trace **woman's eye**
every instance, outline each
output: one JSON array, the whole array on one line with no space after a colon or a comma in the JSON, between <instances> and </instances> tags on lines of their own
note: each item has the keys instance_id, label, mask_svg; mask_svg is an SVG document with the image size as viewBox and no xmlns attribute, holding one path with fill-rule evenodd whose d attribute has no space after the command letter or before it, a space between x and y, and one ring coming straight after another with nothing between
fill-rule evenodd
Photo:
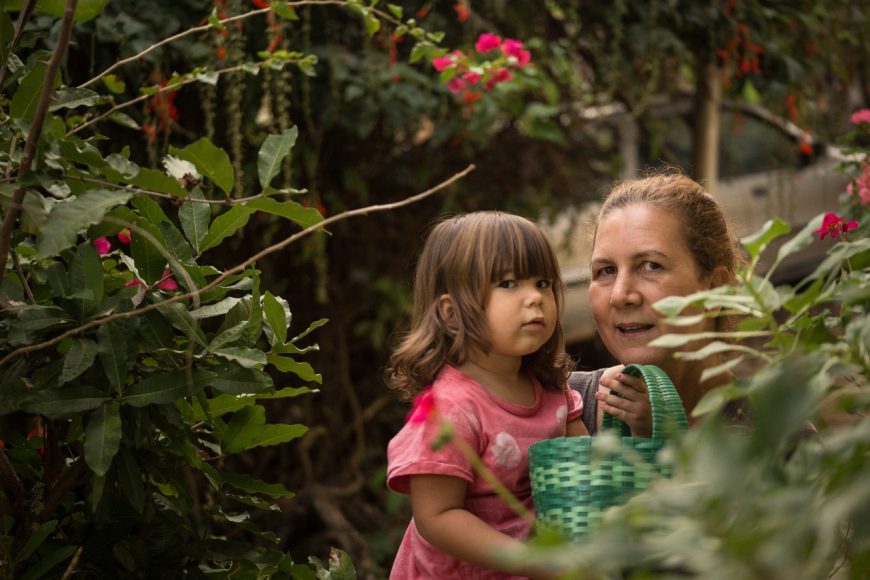
<instances>
[{"instance_id":1,"label":"woman's eye","mask_svg":"<svg viewBox=\"0 0 870 580\"><path fill-rule=\"evenodd\" d=\"M649 261L646 261L641 264L640 269L643 271L654 271L662 269L661 265L657 263Z\"/></svg>"},{"instance_id":2,"label":"woman's eye","mask_svg":"<svg viewBox=\"0 0 870 580\"><path fill-rule=\"evenodd\" d=\"M594 278L613 276L616 272L615 267L611 266L605 266L600 268L599 268L594 271Z\"/></svg>"}]
</instances>

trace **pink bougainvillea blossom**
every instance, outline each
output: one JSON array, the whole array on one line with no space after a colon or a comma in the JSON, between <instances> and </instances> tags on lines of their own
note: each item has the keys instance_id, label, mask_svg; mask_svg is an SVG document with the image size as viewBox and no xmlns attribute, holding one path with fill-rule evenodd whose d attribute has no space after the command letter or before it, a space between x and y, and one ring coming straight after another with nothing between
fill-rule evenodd
<instances>
[{"instance_id":1,"label":"pink bougainvillea blossom","mask_svg":"<svg viewBox=\"0 0 870 580\"><path fill-rule=\"evenodd\" d=\"M822 226L813 232L822 240L827 236L830 235L832 239L837 237L853 229L857 228L857 222L853 221L848 222L843 218L833 213L828 213L824 216Z\"/></svg>"},{"instance_id":2,"label":"pink bougainvillea blossom","mask_svg":"<svg viewBox=\"0 0 870 580\"><path fill-rule=\"evenodd\" d=\"M100 255L108 254L111 250L111 244L106 236L102 236L92 241L94 246L97 250Z\"/></svg>"},{"instance_id":3,"label":"pink bougainvillea blossom","mask_svg":"<svg viewBox=\"0 0 870 580\"><path fill-rule=\"evenodd\" d=\"M161 281L157 284L157 288L168 291L174 291L178 289L178 285L176 281L171 277L171 270L165 269L161 276Z\"/></svg>"},{"instance_id":4,"label":"pink bougainvillea blossom","mask_svg":"<svg viewBox=\"0 0 870 580\"><path fill-rule=\"evenodd\" d=\"M870 162L865 162L862 166L862 173L855 179L854 183L850 183L847 187L847 193L854 196L856 193L864 205L870 203Z\"/></svg>"},{"instance_id":5,"label":"pink bougainvillea blossom","mask_svg":"<svg viewBox=\"0 0 870 580\"><path fill-rule=\"evenodd\" d=\"M117 235L119 242L126 245L131 243L131 233L129 228L125 228L120 231Z\"/></svg>"},{"instance_id":6,"label":"pink bougainvillea blossom","mask_svg":"<svg viewBox=\"0 0 870 580\"><path fill-rule=\"evenodd\" d=\"M406 423L417 424L426 422L435 411L435 398L431 388L416 395L413 400L412 405L412 409L406 417Z\"/></svg>"},{"instance_id":7,"label":"pink bougainvillea blossom","mask_svg":"<svg viewBox=\"0 0 870 580\"><path fill-rule=\"evenodd\" d=\"M851 114L850 120L852 124L857 125L864 123L866 124L870 124L870 109L861 109Z\"/></svg>"},{"instance_id":8,"label":"pink bougainvillea blossom","mask_svg":"<svg viewBox=\"0 0 870 580\"><path fill-rule=\"evenodd\" d=\"M131 287L140 285L142 283L139 279L135 278L133 278L125 284L125 287Z\"/></svg>"},{"instance_id":9,"label":"pink bougainvillea blossom","mask_svg":"<svg viewBox=\"0 0 870 580\"><path fill-rule=\"evenodd\" d=\"M471 71L465 71L461 76L462 80L466 82L467 84L472 85L477 84L480 79L482 75L478 73Z\"/></svg>"},{"instance_id":10,"label":"pink bougainvillea blossom","mask_svg":"<svg viewBox=\"0 0 870 580\"><path fill-rule=\"evenodd\" d=\"M491 33L482 33L475 44L475 48L479 53L484 54L497 49L501 46L502 40L499 36Z\"/></svg>"},{"instance_id":11,"label":"pink bougainvillea blossom","mask_svg":"<svg viewBox=\"0 0 870 580\"><path fill-rule=\"evenodd\" d=\"M454 77L448 81L447 86L452 93L457 94L464 88L466 83L463 79L458 77Z\"/></svg>"},{"instance_id":12,"label":"pink bougainvillea blossom","mask_svg":"<svg viewBox=\"0 0 870 580\"><path fill-rule=\"evenodd\" d=\"M489 79L485 82L485 90L492 90L497 84L511 80L513 76L509 69L505 68L501 68L494 71Z\"/></svg>"},{"instance_id":13,"label":"pink bougainvillea blossom","mask_svg":"<svg viewBox=\"0 0 870 580\"><path fill-rule=\"evenodd\" d=\"M456 65L456 61L452 55L446 55L433 58L432 64L436 71L441 72Z\"/></svg>"}]
</instances>

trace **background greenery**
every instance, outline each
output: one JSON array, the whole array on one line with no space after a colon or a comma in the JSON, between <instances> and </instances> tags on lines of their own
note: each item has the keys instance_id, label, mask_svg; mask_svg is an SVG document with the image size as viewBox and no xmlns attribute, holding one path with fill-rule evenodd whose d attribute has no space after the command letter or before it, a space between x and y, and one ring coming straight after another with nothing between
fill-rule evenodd
<instances>
[{"instance_id":1,"label":"background greenery","mask_svg":"<svg viewBox=\"0 0 870 580\"><path fill-rule=\"evenodd\" d=\"M56 200L86 192L82 177L180 196L241 200L269 188L282 207L240 209L219 250L206 253L181 220L194 204L137 195L131 205L114 196L109 215L155 235L178 262L155 256L145 282L158 283L165 263L185 289L178 265L195 260L204 281L234 266L316 220L372 204L394 202L429 188L474 163L477 168L459 183L414 205L329 225L329 234L304 237L284 251L265 256L217 286L243 285L222 295L202 296L204 305L235 296L240 302L201 324L207 345L250 315L251 326L229 345L250 350L243 362L195 346L195 331L168 320L177 352L147 360L156 346L144 339L127 353L125 378L74 376L118 401L122 384L141 382L151 373L231 364L258 378L260 400L244 406L251 419L309 426L305 437L286 446L231 446L221 424L202 426L200 417L174 417L176 402L156 401L140 434L124 430L120 449L138 449L144 433L168 431L166 412L181 439L209 449L225 469L293 490L295 497L249 489L248 503L264 495L282 511L217 512L226 482L194 459L187 444L154 452L178 462L159 466L164 475L183 463L193 467L195 486L171 480L187 504L154 513L188 516L205 506L226 541L242 539L290 556L249 556L248 567L262 571L315 555L326 559L330 545L346 549L362 576L384 577L409 516L406 501L384 489L385 446L406 413L380 381L391 334L402 322L414 256L425 227L444 211L497 208L537 217L598 197L622 166L611 135L578 113L581 109L618 102L638 118L652 140L656 126L643 115L653 99L696 95L702 66L717 67L726 96L762 104L826 139L834 139L848 130L847 96L868 102L867 14L853 3L837 1L596 3L551 1L397 2L401 16L383 3L370 10L358 2L298 2L218 26L217 20L255 10L260 3L237 0L154 0L147 8L132 0L80 1L77 21L59 75L63 104L51 111L33 173L20 172L21 150L40 83L37 71L57 41L64 2L46 1L29 17L19 42L8 53L16 16L31 3L6 1L3 28L3 111L4 213L19 186L38 202L17 225L12 244L35 293L32 303L51 308L85 308L76 323L104 315L95 285L84 296L74 277L96 264L88 239L117 234L123 223L93 224L85 235L34 255L46 223L27 223L28 215L52 214ZM92 362L121 343L95 329L28 358L26 368L8 364L2 367L10 459L29 485L68 468L60 459L83 454L66 443L87 441L76 409L64 408L55 416L9 395L44 366L63 367L73 349ZM471 50L483 31L519 39L532 51L532 66L471 104L447 91L428 59L450 49ZM60 571L94 526L113 539L118 533L88 511L101 498L100 478L120 464L105 454L102 466L76 476L76 492L57 501L86 520L74 537L58 537L53 509L42 515L40 535L59 543L33 544L34 563L54 549ZM150 252L116 245L103 264L103 298L131 299L122 253L139 269ZM4 352L69 329L70 320L33 322L27 334L11 337L18 311L4 311ZM165 155L192 162L202 179L181 189L155 175L137 181L130 164L163 172ZM235 566L236 557L215 558L205 549L184 556L191 574L204 556L217 568ZM27 439L36 414L61 423L61 430ZM29 302L23 289L14 286L11 260L4 281L4 301ZM146 554L78 564L81 570L147 561ZM31 533L20 534L22 520L7 521L9 550L19 550ZM86 87L98 96L70 91L126 58L131 60ZM140 95L142 100L82 129L75 128ZM212 528L190 516L191 537L208 537ZM268 135L267 157L274 159L265 184L259 159ZM140 484L170 496L161 479L149 475ZM195 26L204 28L142 54L149 47ZM276 338L278 304L292 331ZM253 351L294 360L294 364L266 363ZM117 503L105 503L103 513L111 521L123 514ZM142 426L137 411L122 411L122 424ZM314 325L316 329L293 349L286 341ZM215 206L209 213L210 225L230 208ZM67 285L51 284L60 263ZM247 417L235 408L223 417L229 422ZM58 455L39 456L45 438ZM867 447L845 447L863 462ZM248 391L216 391L208 385L208 398ZM119 327L117 335L138 336L139 329ZM319 391L287 399L275 393L300 394L314 386ZM102 362L91 371L105 374L111 363ZM142 529L128 525L132 545ZM144 474L153 468L133 453ZM156 289L146 300L167 299Z\"/></svg>"}]
</instances>

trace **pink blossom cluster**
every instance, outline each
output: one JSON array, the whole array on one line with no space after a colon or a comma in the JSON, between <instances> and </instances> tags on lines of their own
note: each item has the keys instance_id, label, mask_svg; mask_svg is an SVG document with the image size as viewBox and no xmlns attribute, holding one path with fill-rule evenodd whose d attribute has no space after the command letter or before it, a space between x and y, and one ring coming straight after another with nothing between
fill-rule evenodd
<instances>
[{"instance_id":1,"label":"pink blossom cluster","mask_svg":"<svg viewBox=\"0 0 870 580\"><path fill-rule=\"evenodd\" d=\"M172 273L170 269L165 269L162 274L160 279L156 285L156 288L167 291L174 291L178 289L178 283L171 277ZM103 255L107 254L111 251L112 247L111 241L105 236L100 236L91 242L97 250L99 255ZM131 233L129 228L125 228L116 235L119 243L126 245L131 244ZM137 286L143 283L138 279L134 278L125 284L125 287Z\"/></svg>"},{"instance_id":2,"label":"pink blossom cluster","mask_svg":"<svg viewBox=\"0 0 870 580\"><path fill-rule=\"evenodd\" d=\"M850 122L854 125L858 125L863 123L870 124L870 109L860 109L852 114L850 118Z\"/></svg>"},{"instance_id":3,"label":"pink blossom cluster","mask_svg":"<svg viewBox=\"0 0 870 580\"><path fill-rule=\"evenodd\" d=\"M857 195L861 200L861 204L870 204L870 161L865 161L862 165L862 173L856 178L854 182L847 185L847 193L850 195ZM870 109L866 111L870 114Z\"/></svg>"},{"instance_id":4,"label":"pink blossom cluster","mask_svg":"<svg viewBox=\"0 0 870 580\"><path fill-rule=\"evenodd\" d=\"M481 93L474 88L480 85L484 91L492 91L498 84L512 80L514 71L531 63L531 54L519 40L507 38L503 39L498 35L490 33L482 33L474 45L475 53L469 56L458 50L432 59L432 65L437 71L442 73L442 80L446 81L448 89L455 94L463 93L463 98L468 104L480 98Z\"/></svg>"},{"instance_id":5,"label":"pink blossom cluster","mask_svg":"<svg viewBox=\"0 0 870 580\"><path fill-rule=\"evenodd\" d=\"M822 226L813 232L822 240L829 235L833 239L842 235L851 230L856 229L858 225L856 221L848 221L834 213L828 213L824 216Z\"/></svg>"}]
</instances>

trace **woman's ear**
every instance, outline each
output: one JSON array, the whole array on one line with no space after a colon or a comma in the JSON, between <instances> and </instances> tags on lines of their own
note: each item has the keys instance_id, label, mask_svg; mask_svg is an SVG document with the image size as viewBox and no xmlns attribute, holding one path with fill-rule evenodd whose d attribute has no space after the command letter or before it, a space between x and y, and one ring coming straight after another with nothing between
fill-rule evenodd
<instances>
[{"instance_id":1,"label":"woman's ear","mask_svg":"<svg viewBox=\"0 0 870 580\"><path fill-rule=\"evenodd\" d=\"M450 295L445 293L439 297L437 306L439 318L449 329L456 329L455 320L454 307L452 299Z\"/></svg>"}]
</instances>

